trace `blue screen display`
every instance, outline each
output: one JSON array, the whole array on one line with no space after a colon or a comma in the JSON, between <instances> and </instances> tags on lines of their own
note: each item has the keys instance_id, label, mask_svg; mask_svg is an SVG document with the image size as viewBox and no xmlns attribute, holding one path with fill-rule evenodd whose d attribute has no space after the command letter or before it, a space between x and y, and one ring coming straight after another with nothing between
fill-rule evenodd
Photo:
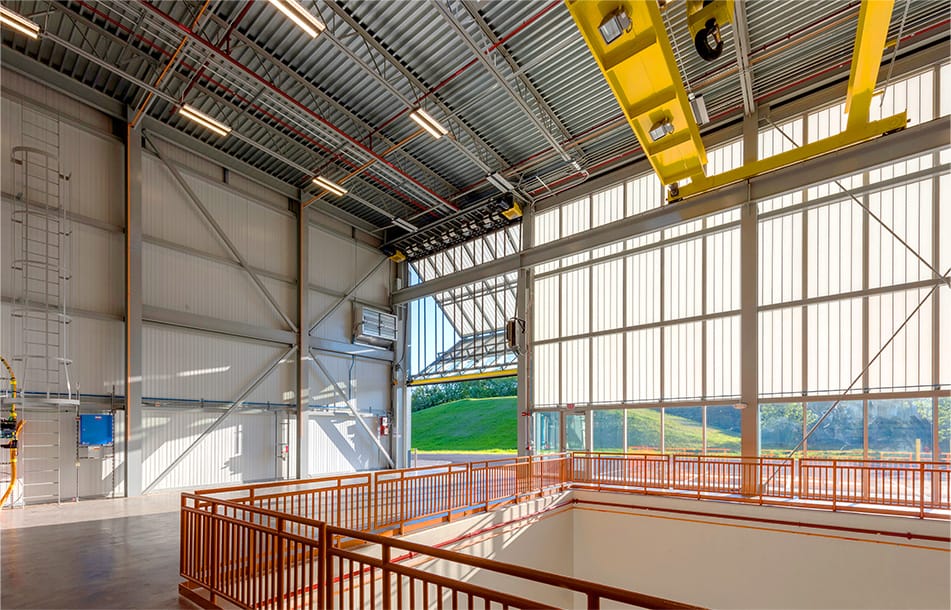
<instances>
[{"instance_id":1,"label":"blue screen display","mask_svg":"<svg viewBox=\"0 0 951 610\"><path fill-rule=\"evenodd\" d=\"M79 425L79 444L82 446L98 446L111 445L114 443L113 432L113 415L109 414L81 414Z\"/></svg>"}]
</instances>

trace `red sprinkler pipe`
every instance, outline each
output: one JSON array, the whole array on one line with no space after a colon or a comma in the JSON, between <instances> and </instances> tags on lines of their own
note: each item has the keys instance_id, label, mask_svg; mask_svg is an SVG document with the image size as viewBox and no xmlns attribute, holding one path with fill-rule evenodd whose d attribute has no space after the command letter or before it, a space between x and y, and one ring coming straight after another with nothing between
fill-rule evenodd
<instances>
[{"instance_id":1,"label":"red sprinkler pipe","mask_svg":"<svg viewBox=\"0 0 951 610\"><path fill-rule=\"evenodd\" d=\"M358 167L357 164L342 156L337 152L330 149L276 115L211 77L204 75L197 78L206 82L263 115L329 155L352 169ZM102 18L130 36L167 57L171 57L171 53L115 19L83 1L79 0L79 4L94 14ZM372 174L368 174L368 178L375 183L394 192L402 202L406 202L425 212L430 212L432 208L426 206L411 198L401 191L395 189ZM180 65L187 71L194 73L198 70L186 61Z\"/></svg>"},{"instance_id":2,"label":"red sprinkler pipe","mask_svg":"<svg viewBox=\"0 0 951 610\"><path fill-rule=\"evenodd\" d=\"M388 161L381 157L325 118L274 85L243 64L237 61L219 47L199 35L186 25L176 20L157 7L144 0L139 0L146 8L170 23L204 47L210 50L257 82L286 100L338 135L353 146L361 150L376 161L385 165L419 189L427 193L440 203L455 211L457 207Z\"/></svg>"}]
</instances>

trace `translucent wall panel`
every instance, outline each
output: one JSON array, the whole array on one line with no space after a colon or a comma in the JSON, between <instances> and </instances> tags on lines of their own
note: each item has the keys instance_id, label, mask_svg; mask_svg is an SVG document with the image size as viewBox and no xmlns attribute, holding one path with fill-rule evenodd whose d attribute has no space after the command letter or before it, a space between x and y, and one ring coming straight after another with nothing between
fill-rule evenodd
<instances>
[{"instance_id":1,"label":"translucent wall panel","mask_svg":"<svg viewBox=\"0 0 951 610\"><path fill-rule=\"evenodd\" d=\"M607 190L596 193L592 196L592 215L591 228L610 223L625 217L624 185L618 185Z\"/></svg>"},{"instance_id":2,"label":"translucent wall panel","mask_svg":"<svg viewBox=\"0 0 951 610\"><path fill-rule=\"evenodd\" d=\"M708 455L724 454L729 455L738 455L741 451L740 441L741 423L741 410L735 408L731 406L706 406L706 451Z\"/></svg>"},{"instance_id":3,"label":"translucent wall panel","mask_svg":"<svg viewBox=\"0 0 951 610\"><path fill-rule=\"evenodd\" d=\"M652 171L626 183L627 195L627 205L626 216L633 216L660 207L663 200L663 191L659 179Z\"/></svg>"},{"instance_id":4,"label":"translucent wall panel","mask_svg":"<svg viewBox=\"0 0 951 610\"><path fill-rule=\"evenodd\" d=\"M809 142L814 142L841 133L845 129L847 121L847 116L844 112L845 108L844 102L809 114L807 118L807 130ZM801 139L796 141L801 143Z\"/></svg>"},{"instance_id":5,"label":"translucent wall panel","mask_svg":"<svg viewBox=\"0 0 951 610\"><path fill-rule=\"evenodd\" d=\"M451 247L410 263L418 275L410 284L430 280L471 267L493 261L499 258L517 253L521 246L521 224L514 224L505 228Z\"/></svg>"},{"instance_id":6,"label":"translucent wall panel","mask_svg":"<svg viewBox=\"0 0 951 610\"><path fill-rule=\"evenodd\" d=\"M683 399L702 396L702 380L703 374L701 340L702 323L695 322L667 327L663 331L664 353L664 399Z\"/></svg>"},{"instance_id":7,"label":"translucent wall panel","mask_svg":"<svg viewBox=\"0 0 951 610\"><path fill-rule=\"evenodd\" d=\"M593 384L591 391L591 401L595 403L621 403L624 399L624 335L619 333L607 335L596 336L591 339Z\"/></svg>"},{"instance_id":8,"label":"translucent wall panel","mask_svg":"<svg viewBox=\"0 0 951 610\"><path fill-rule=\"evenodd\" d=\"M712 398L734 397L740 395L740 321L739 316L733 316L704 321L706 336L706 383L704 395Z\"/></svg>"},{"instance_id":9,"label":"translucent wall panel","mask_svg":"<svg viewBox=\"0 0 951 610\"><path fill-rule=\"evenodd\" d=\"M703 255L702 240L695 239L664 248L664 319L671 320L696 316L702 312L702 273Z\"/></svg>"},{"instance_id":10,"label":"translucent wall panel","mask_svg":"<svg viewBox=\"0 0 951 610\"><path fill-rule=\"evenodd\" d=\"M655 453L661 452L661 434L662 408L650 408L638 409L627 409L627 423L628 427L627 438L628 451L634 453L642 452Z\"/></svg>"},{"instance_id":11,"label":"translucent wall panel","mask_svg":"<svg viewBox=\"0 0 951 610\"><path fill-rule=\"evenodd\" d=\"M875 120L893 115L903 110L907 111L908 121L909 126L932 120L934 116L934 72L930 70L921 74L893 82L886 89L883 95L873 98L870 110L870 119Z\"/></svg>"},{"instance_id":12,"label":"translucent wall panel","mask_svg":"<svg viewBox=\"0 0 951 610\"><path fill-rule=\"evenodd\" d=\"M703 427L702 423L703 407L693 407L671 408L667 407L665 411L664 420L664 452L676 454L703 454Z\"/></svg>"},{"instance_id":13,"label":"translucent wall panel","mask_svg":"<svg viewBox=\"0 0 951 610\"><path fill-rule=\"evenodd\" d=\"M934 460L933 442L933 399L922 399L890 400L874 400L869 402L868 413L868 458L887 460Z\"/></svg>"},{"instance_id":14,"label":"translucent wall panel","mask_svg":"<svg viewBox=\"0 0 951 610\"><path fill-rule=\"evenodd\" d=\"M847 458L860 459L864 457L864 432L863 403L859 401L839 402L830 410L834 403L808 403L806 412L808 437L806 443L807 457ZM820 419L828 410L829 414L819 423Z\"/></svg>"},{"instance_id":15,"label":"translucent wall panel","mask_svg":"<svg viewBox=\"0 0 951 610\"><path fill-rule=\"evenodd\" d=\"M624 450L623 422L624 410L598 410L593 412L593 442L592 451L619 452Z\"/></svg>"},{"instance_id":16,"label":"translucent wall panel","mask_svg":"<svg viewBox=\"0 0 951 610\"><path fill-rule=\"evenodd\" d=\"M764 159L796 148L796 144L803 144L803 123L802 119L798 118L777 125L778 129L770 128L760 131L758 138L758 159ZM791 142L783 135L784 133L791 138L795 143Z\"/></svg>"},{"instance_id":17,"label":"translucent wall panel","mask_svg":"<svg viewBox=\"0 0 951 610\"><path fill-rule=\"evenodd\" d=\"M561 343L561 366L560 370L561 388L561 402L565 404L586 403L590 401L589 339L578 339ZM552 383L550 377L548 383Z\"/></svg>"},{"instance_id":18,"label":"translucent wall panel","mask_svg":"<svg viewBox=\"0 0 951 610\"><path fill-rule=\"evenodd\" d=\"M780 403L776 404L760 404L759 409L760 444L762 456L783 456L787 455L800 444L803 438L804 412L802 403Z\"/></svg>"},{"instance_id":19,"label":"translucent wall panel","mask_svg":"<svg viewBox=\"0 0 951 610\"><path fill-rule=\"evenodd\" d=\"M571 336L589 332L590 326L590 268L583 268L563 274L560 298L561 308L561 330L562 336Z\"/></svg>"},{"instance_id":20,"label":"translucent wall panel","mask_svg":"<svg viewBox=\"0 0 951 610\"><path fill-rule=\"evenodd\" d=\"M653 323L660 320L660 250L654 250L627 257L626 261L625 300L627 325L637 325Z\"/></svg>"},{"instance_id":21,"label":"translucent wall panel","mask_svg":"<svg viewBox=\"0 0 951 610\"><path fill-rule=\"evenodd\" d=\"M835 393L846 389L862 369L862 328L861 299L846 300L812 305L807 308L808 355L807 388L811 393Z\"/></svg>"},{"instance_id":22,"label":"translucent wall panel","mask_svg":"<svg viewBox=\"0 0 951 610\"><path fill-rule=\"evenodd\" d=\"M862 289L862 264L863 230L862 209L852 201L844 201L811 210L807 213L808 275L808 297L823 296L858 290Z\"/></svg>"},{"instance_id":23,"label":"translucent wall panel","mask_svg":"<svg viewBox=\"0 0 951 610\"><path fill-rule=\"evenodd\" d=\"M560 335L560 315L559 311L560 299L560 277L556 275L543 278L534 282L534 335L536 340L545 340L554 338Z\"/></svg>"},{"instance_id":24,"label":"translucent wall panel","mask_svg":"<svg viewBox=\"0 0 951 610\"><path fill-rule=\"evenodd\" d=\"M874 356L907 318L912 316L905 327L900 331L871 366L869 372L869 387L874 388L913 389L930 386L932 381L932 366L933 306L930 298L915 314L911 315L929 290L917 290L879 295L869 297L869 341L870 357Z\"/></svg>"},{"instance_id":25,"label":"translucent wall panel","mask_svg":"<svg viewBox=\"0 0 951 610\"><path fill-rule=\"evenodd\" d=\"M627 402L660 400L660 329L654 328L644 330L628 332L626 336L626 374Z\"/></svg>"},{"instance_id":26,"label":"translucent wall panel","mask_svg":"<svg viewBox=\"0 0 951 610\"><path fill-rule=\"evenodd\" d=\"M706 285L706 314L737 310L740 305L740 256L739 229L734 229L706 236L706 257L705 261Z\"/></svg>"},{"instance_id":27,"label":"translucent wall panel","mask_svg":"<svg viewBox=\"0 0 951 610\"><path fill-rule=\"evenodd\" d=\"M560 344L547 344L545 345L536 345L534 349L534 365L535 369L533 395L535 405L551 406L559 404L560 384L557 380L561 379L560 360Z\"/></svg>"},{"instance_id":28,"label":"translucent wall panel","mask_svg":"<svg viewBox=\"0 0 951 610\"><path fill-rule=\"evenodd\" d=\"M600 331L620 328L624 323L624 260L611 261L596 265L591 268L592 282L592 331Z\"/></svg>"},{"instance_id":29,"label":"translucent wall panel","mask_svg":"<svg viewBox=\"0 0 951 610\"><path fill-rule=\"evenodd\" d=\"M924 258L929 264L933 264L932 247L933 240L932 197L932 180L916 183L871 194L869 198L869 207L884 223L890 231L877 222L870 221L869 232L869 287L887 286L927 279L932 276L932 272L917 256ZM898 235L905 244L896 239L892 232Z\"/></svg>"},{"instance_id":30,"label":"translucent wall panel","mask_svg":"<svg viewBox=\"0 0 951 610\"><path fill-rule=\"evenodd\" d=\"M802 214L782 216L761 222L759 226L759 304L764 305L786 302L802 298L802 268L803 264L802 249Z\"/></svg>"},{"instance_id":31,"label":"translucent wall panel","mask_svg":"<svg viewBox=\"0 0 951 610\"><path fill-rule=\"evenodd\" d=\"M803 353L802 336L802 312L800 308L790 308L761 312L759 316L759 386L761 395L795 394L801 392L803 379L802 362Z\"/></svg>"}]
</instances>

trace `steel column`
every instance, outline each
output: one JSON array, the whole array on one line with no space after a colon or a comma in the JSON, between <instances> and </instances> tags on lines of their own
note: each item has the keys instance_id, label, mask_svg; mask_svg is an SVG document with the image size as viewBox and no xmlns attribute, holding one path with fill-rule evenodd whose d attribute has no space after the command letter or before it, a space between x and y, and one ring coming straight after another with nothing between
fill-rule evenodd
<instances>
[{"instance_id":1,"label":"steel column","mask_svg":"<svg viewBox=\"0 0 951 610\"><path fill-rule=\"evenodd\" d=\"M529 268L519 269L516 290L516 316L525 322L523 341L518 357L517 372L517 408L518 412L517 445L519 455L529 455L535 452L533 440L532 359L533 300L534 292L533 270ZM523 213L520 250L533 243L534 215L534 206L528 206Z\"/></svg>"},{"instance_id":2,"label":"steel column","mask_svg":"<svg viewBox=\"0 0 951 610\"><path fill-rule=\"evenodd\" d=\"M125 458L124 463L126 496L137 496L142 494L142 447L144 431L142 427L142 381L143 375L142 356L143 352L142 329L143 310L142 259L142 135L140 129L135 129L127 122L125 144L125 183L126 197L125 220L125 393L126 397L124 434Z\"/></svg>"},{"instance_id":3,"label":"steel column","mask_svg":"<svg viewBox=\"0 0 951 610\"><path fill-rule=\"evenodd\" d=\"M306 471L309 453L309 445L307 435L307 412L310 396L309 376L304 359L309 350L309 333L305 332L306 320L309 309L309 290L308 286L309 270L309 226L307 209L303 205L303 192L297 204L297 307L296 341L297 349L295 366L296 388L297 430L296 439L297 447L296 474L299 479L309 475Z\"/></svg>"},{"instance_id":4,"label":"steel column","mask_svg":"<svg viewBox=\"0 0 951 610\"><path fill-rule=\"evenodd\" d=\"M758 369L759 344L758 335L758 224L757 205L751 197L741 209L740 234L740 302L741 306L740 319L740 385L741 395L740 402L746 405L741 412L741 456L758 456L760 451L758 405L759 388ZM751 162L758 157L758 112L744 118L744 162ZM743 494L758 494L759 477L752 467L743 467L742 472L743 479L741 486Z\"/></svg>"},{"instance_id":5,"label":"steel column","mask_svg":"<svg viewBox=\"0 0 951 610\"><path fill-rule=\"evenodd\" d=\"M263 372L241 391L238 397L234 399L225 411L213 422L183 451L144 489L142 493L147 493L159 483L191 453L207 436L221 425L234 411L240 407L245 399L289 356L295 351L296 347L292 346L269 365Z\"/></svg>"}]
</instances>

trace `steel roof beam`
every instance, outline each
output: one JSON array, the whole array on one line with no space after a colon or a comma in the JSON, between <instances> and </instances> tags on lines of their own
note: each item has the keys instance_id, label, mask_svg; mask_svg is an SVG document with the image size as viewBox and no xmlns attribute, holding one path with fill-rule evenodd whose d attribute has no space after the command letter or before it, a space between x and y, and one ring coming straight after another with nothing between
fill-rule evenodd
<instances>
[{"instance_id":1,"label":"steel roof beam","mask_svg":"<svg viewBox=\"0 0 951 610\"><path fill-rule=\"evenodd\" d=\"M756 108L756 104L753 92L753 73L749 58L751 49L746 10L746 0L735 0L733 4L734 8L733 25L735 42L734 47L737 59L738 73L744 108L744 115L752 115Z\"/></svg>"},{"instance_id":2,"label":"steel roof beam","mask_svg":"<svg viewBox=\"0 0 951 610\"><path fill-rule=\"evenodd\" d=\"M391 53L366 31L364 27L341 6L332 0L325 0L328 7L357 33L366 44L380 55L415 87L421 91L427 91L428 87L421 81ZM442 101L437 96L433 95L434 104L442 110L460 130L498 165L499 170L506 168L509 164L504 158L479 136ZM449 139L457 150L471 160L478 166L488 173L491 169L487 162L476 156L455 137Z\"/></svg>"},{"instance_id":3,"label":"steel roof beam","mask_svg":"<svg viewBox=\"0 0 951 610\"><path fill-rule=\"evenodd\" d=\"M453 205L420 183L412 177L382 158L335 125L309 108L301 102L280 89L257 73L239 62L224 51L163 11L145 0L140 0L140 4L176 29L185 34L200 45L212 51L219 57L256 83L284 99L314 120L326 137L336 140L357 156L364 155L366 160L372 159L378 162L385 173L393 175L393 182L410 185L413 191L423 195L423 198L432 201L436 205L445 205L452 209L456 209ZM400 191L395 185L389 185L394 191ZM313 175L313 171L307 171L306 175Z\"/></svg>"},{"instance_id":4,"label":"steel roof beam","mask_svg":"<svg viewBox=\"0 0 951 610\"><path fill-rule=\"evenodd\" d=\"M477 46L446 5L440 0L430 0L431 4L436 7L439 12L473 54L537 129L540 133L565 162L572 162L572 158L532 110L524 99L515 91L504 77Z\"/></svg>"}]
</instances>

